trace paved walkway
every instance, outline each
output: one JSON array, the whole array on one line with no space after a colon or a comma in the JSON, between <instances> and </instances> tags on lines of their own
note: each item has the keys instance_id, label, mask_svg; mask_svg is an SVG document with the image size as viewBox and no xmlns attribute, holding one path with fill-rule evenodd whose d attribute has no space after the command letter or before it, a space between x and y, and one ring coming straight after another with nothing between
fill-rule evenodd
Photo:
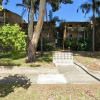
<instances>
[{"instance_id":1,"label":"paved walkway","mask_svg":"<svg viewBox=\"0 0 100 100\"><path fill-rule=\"evenodd\" d=\"M8 72L10 73L5 72L7 73L1 73L0 76L0 83L3 84L21 83L22 84L64 84L68 83L77 84L87 84L100 83L100 73L93 73L93 74L89 72L89 71L84 68L80 66L76 63L72 66L58 66L54 68L50 69L44 69L46 68L38 69L40 68L27 69L27 68L23 70L23 68L20 72L19 70L14 73L14 70L12 73Z\"/></svg>"}]
</instances>

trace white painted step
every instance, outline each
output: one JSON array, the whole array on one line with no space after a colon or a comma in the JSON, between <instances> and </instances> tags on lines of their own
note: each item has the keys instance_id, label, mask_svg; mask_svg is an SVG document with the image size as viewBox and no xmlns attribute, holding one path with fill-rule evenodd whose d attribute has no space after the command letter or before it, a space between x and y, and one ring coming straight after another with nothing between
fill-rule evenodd
<instances>
[{"instance_id":1,"label":"white painted step","mask_svg":"<svg viewBox=\"0 0 100 100\"><path fill-rule=\"evenodd\" d=\"M65 78L63 74L40 74L37 81L37 84L64 84L68 83Z\"/></svg>"}]
</instances>

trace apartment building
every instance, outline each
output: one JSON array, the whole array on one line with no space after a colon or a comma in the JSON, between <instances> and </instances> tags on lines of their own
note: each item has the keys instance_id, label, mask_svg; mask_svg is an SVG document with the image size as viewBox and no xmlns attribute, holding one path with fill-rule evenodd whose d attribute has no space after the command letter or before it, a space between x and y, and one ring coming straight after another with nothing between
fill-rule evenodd
<instances>
[{"instance_id":1,"label":"apartment building","mask_svg":"<svg viewBox=\"0 0 100 100\"><path fill-rule=\"evenodd\" d=\"M84 38L85 40L86 34L86 26L85 26L87 22L67 22L65 27L66 29L66 35L64 36L68 39L71 38L75 39L76 38Z\"/></svg>"},{"instance_id":2,"label":"apartment building","mask_svg":"<svg viewBox=\"0 0 100 100\"><path fill-rule=\"evenodd\" d=\"M10 23L8 24L14 25L12 24L16 24L20 25L22 21L22 17L19 15L15 13L10 11L11 10L3 9L0 13L0 25L4 25Z\"/></svg>"},{"instance_id":3,"label":"apartment building","mask_svg":"<svg viewBox=\"0 0 100 100\"><path fill-rule=\"evenodd\" d=\"M46 21L44 21L41 33L43 37L44 38L48 40L47 44L50 45L55 45L55 40L54 36L55 32L55 23L50 22ZM27 34L28 34L28 23L23 23L21 26L23 31ZM34 24L33 30L35 26L36 26L37 22L34 22L33 26Z\"/></svg>"}]
</instances>

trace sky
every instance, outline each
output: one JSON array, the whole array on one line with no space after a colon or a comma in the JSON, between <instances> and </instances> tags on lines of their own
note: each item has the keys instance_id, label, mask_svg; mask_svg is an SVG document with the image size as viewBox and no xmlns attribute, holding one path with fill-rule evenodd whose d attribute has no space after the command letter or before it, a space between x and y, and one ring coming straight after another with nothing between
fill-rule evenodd
<instances>
[{"instance_id":1,"label":"sky","mask_svg":"<svg viewBox=\"0 0 100 100\"><path fill-rule=\"evenodd\" d=\"M56 16L60 17L59 18L59 19L63 19L67 21L65 22L74 21L87 21L90 19L88 18L92 16L92 11L85 16L85 13L84 15L80 9L78 13L77 14L77 10L80 5L86 1L89 1L87 0L73 0L73 4L65 4L67 5L61 4L61 8L57 11L53 13L53 17ZM3 4L3 8L5 8L20 15L22 14L22 11L23 7L16 7L16 4L21 3L22 3L22 0L9 0L10 2L6 5ZM26 23L28 18L27 17L28 15L26 11L24 15L23 14L23 19L27 20L26 21ZM48 4L47 7L47 9L48 13L50 9L51 11L51 8Z\"/></svg>"}]
</instances>

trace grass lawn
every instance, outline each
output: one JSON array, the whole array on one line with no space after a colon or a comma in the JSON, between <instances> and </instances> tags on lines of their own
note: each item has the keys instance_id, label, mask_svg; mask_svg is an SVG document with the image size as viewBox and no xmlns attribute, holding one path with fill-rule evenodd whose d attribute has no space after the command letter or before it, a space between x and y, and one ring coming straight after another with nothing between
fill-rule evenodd
<instances>
[{"instance_id":1,"label":"grass lawn","mask_svg":"<svg viewBox=\"0 0 100 100\"><path fill-rule=\"evenodd\" d=\"M54 64L52 62L52 52L44 52L44 56L42 57L40 56L40 52L37 52L36 54L36 58L37 58L35 63L26 63L27 59L27 55L25 53L21 52L16 54L12 54L9 52L7 53L1 53L0 56L1 60L0 58L0 66L20 66L18 67L22 66L25 67L23 66L32 67L48 67L53 68L54 66ZM74 52L74 59L75 59L81 63L88 68L95 71L100 71L100 52L83 52L79 51L81 52Z\"/></svg>"},{"instance_id":2,"label":"grass lawn","mask_svg":"<svg viewBox=\"0 0 100 100\"><path fill-rule=\"evenodd\" d=\"M74 59L75 59L81 63L88 68L95 71L100 71L100 51L98 52L74 52Z\"/></svg>"},{"instance_id":3,"label":"grass lawn","mask_svg":"<svg viewBox=\"0 0 100 100\"><path fill-rule=\"evenodd\" d=\"M22 85L0 85L0 100L100 100L100 84L86 84L82 85L81 83L81 85L75 84L66 84L64 85L32 85L28 86Z\"/></svg>"},{"instance_id":4,"label":"grass lawn","mask_svg":"<svg viewBox=\"0 0 100 100\"><path fill-rule=\"evenodd\" d=\"M21 67L19 66L25 67L23 66L32 67L54 67L54 64L52 62L52 52L44 52L44 56L42 57L40 56L40 52L37 52L36 54L36 58L37 58L35 63L27 63L27 55L25 53L21 52L17 54L12 54L9 52L7 53L1 53L0 56L1 60L0 58L0 66L17 66Z\"/></svg>"}]
</instances>

